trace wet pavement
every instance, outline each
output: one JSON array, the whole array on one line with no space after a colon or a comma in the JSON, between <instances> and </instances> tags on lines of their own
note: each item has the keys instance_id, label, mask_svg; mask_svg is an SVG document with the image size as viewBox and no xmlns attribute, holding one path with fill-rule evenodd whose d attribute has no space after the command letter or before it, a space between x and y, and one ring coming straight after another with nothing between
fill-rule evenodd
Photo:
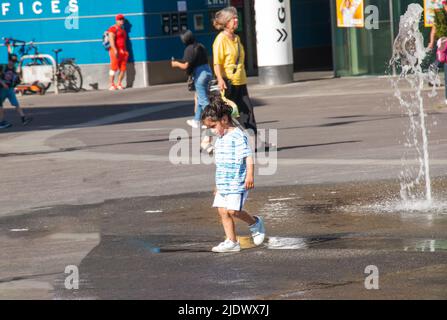
<instances>
[{"instance_id":1,"label":"wet pavement","mask_svg":"<svg viewBox=\"0 0 447 320\"><path fill-rule=\"evenodd\" d=\"M101 204L44 208L25 216L7 217L0 219L1 261L8 261L0 270L0 298L79 299L398 299L447 299L447 211L427 212L379 212L377 204L394 202L392 195L400 188L396 182L381 181L377 182L267 188L260 188L252 192L246 207L248 211L262 215L266 221L268 236L264 245L254 248L246 247L238 254L213 254L209 249L223 239L223 232L214 209L210 208L212 193L198 193L165 197L145 197L110 200ZM380 274L380 290L365 290L365 268L370 265L378 266ZM65 289L65 267L72 264L79 268L79 290ZM446 198L446 180L438 179L434 183L434 191L437 198ZM248 236L248 229L242 224L237 224L240 236Z\"/></svg>"},{"instance_id":2,"label":"wet pavement","mask_svg":"<svg viewBox=\"0 0 447 320\"><path fill-rule=\"evenodd\" d=\"M202 164L172 164L167 156L176 141L169 138L173 129L190 130L185 121L192 115L192 95L180 84L114 92L103 91L74 94L20 97L21 103L35 118L29 127L21 127L12 108L6 108L6 115L15 126L0 133L0 158L2 162L0 190L0 298L9 299L377 299L447 299L447 293L447 142L445 132L447 109L441 96L427 97L430 87L425 92L435 209L426 211L423 204L417 204L418 210L409 210L398 200L400 187L397 181L402 165L405 138L402 134L408 126L407 120L395 103L389 80L381 78L355 78L332 79L324 76L319 79L302 80L274 89L250 83L249 90L255 106L257 121L261 129L276 129L278 134L277 171L272 175L256 175L256 189L250 193L247 210L265 217L268 234L264 245L252 248L247 240L248 230L243 224L237 225L245 248L238 254L217 255L210 252L211 247L223 240L223 232L215 210L211 208L214 166ZM380 290L365 290L365 269L373 264L379 269ZM71 271L66 266L77 266L79 270L79 290L70 290L64 287ZM413 159L412 163L417 171L418 161Z\"/></svg>"}]
</instances>

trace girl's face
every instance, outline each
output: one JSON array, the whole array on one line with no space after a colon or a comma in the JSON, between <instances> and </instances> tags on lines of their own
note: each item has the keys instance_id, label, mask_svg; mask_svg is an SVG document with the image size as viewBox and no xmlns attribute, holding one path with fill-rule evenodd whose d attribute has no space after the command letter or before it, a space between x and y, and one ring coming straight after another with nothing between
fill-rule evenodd
<instances>
[{"instance_id":1,"label":"girl's face","mask_svg":"<svg viewBox=\"0 0 447 320\"><path fill-rule=\"evenodd\" d=\"M345 7L350 8L351 6L351 1L349 0L345 0Z\"/></svg>"},{"instance_id":2,"label":"girl's face","mask_svg":"<svg viewBox=\"0 0 447 320\"><path fill-rule=\"evenodd\" d=\"M228 118L225 116L222 120L218 121L214 121L210 118L206 118L203 122L207 127L207 128L211 129L214 134L220 137L224 136L229 126Z\"/></svg>"},{"instance_id":3,"label":"girl's face","mask_svg":"<svg viewBox=\"0 0 447 320\"><path fill-rule=\"evenodd\" d=\"M226 28L229 30L233 31L233 32L237 30L239 25L239 23L238 16L236 15L234 16L233 16L231 20L227 23Z\"/></svg>"}]
</instances>

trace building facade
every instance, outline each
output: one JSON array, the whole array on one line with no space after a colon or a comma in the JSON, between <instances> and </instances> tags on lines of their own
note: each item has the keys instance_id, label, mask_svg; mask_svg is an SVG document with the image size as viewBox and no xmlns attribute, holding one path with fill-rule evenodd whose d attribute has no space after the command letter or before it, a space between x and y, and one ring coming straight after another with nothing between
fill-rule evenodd
<instances>
[{"instance_id":1,"label":"building facade","mask_svg":"<svg viewBox=\"0 0 447 320\"><path fill-rule=\"evenodd\" d=\"M108 52L102 47L102 35L114 22L116 14L121 13L126 17L126 29L130 38L128 45L130 55L127 79L129 87L139 87L181 81L185 79L184 72L170 68L171 57L182 58L184 48L178 36L179 32L187 28L194 32L198 40L206 46L211 57L211 47L217 32L212 28L212 17L216 11L231 4L238 8L240 20L240 34L247 52L247 68L250 75L255 75L257 71L254 0L190 0L184 1L166 0L0 0L0 36L35 42L41 53L51 53L55 49L62 49L62 57L75 58L80 65L85 79L84 88L89 89L98 83L100 89L107 87L109 60ZM364 6L375 5L379 10L379 29L353 28L337 27L337 0L291 0L292 29L294 62L294 71L309 70L333 70L336 76L377 75L386 73L386 64L391 55L392 38L397 34L399 19L409 3L424 1L392 0L364 0ZM7 56L5 46L0 44L0 62L3 63Z\"/></svg>"}]
</instances>

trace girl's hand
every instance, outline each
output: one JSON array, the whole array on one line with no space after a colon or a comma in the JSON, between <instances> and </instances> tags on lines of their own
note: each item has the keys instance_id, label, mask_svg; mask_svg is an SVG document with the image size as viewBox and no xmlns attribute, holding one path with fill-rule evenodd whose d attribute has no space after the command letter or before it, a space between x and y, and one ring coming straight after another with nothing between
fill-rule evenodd
<instances>
[{"instance_id":1,"label":"girl's hand","mask_svg":"<svg viewBox=\"0 0 447 320\"><path fill-rule=\"evenodd\" d=\"M245 181L245 186L246 190L250 190L254 188L254 178L250 176L248 176Z\"/></svg>"},{"instance_id":2,"label":"girl's hand","mask_svg":"<svg viewBox=\"0 0 447 320\"><path fill-rule=\"evenodd\" d=\"M171 67L174 68L176 67L176 61L172 60L171 63Z\"/></svg>"}]
</instances>

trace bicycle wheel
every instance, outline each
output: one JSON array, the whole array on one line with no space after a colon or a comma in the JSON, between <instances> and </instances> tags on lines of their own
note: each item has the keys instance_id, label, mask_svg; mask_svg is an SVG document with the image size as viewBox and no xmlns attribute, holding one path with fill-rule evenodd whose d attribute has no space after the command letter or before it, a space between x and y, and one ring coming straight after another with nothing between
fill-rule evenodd
<instances>
[{"instance_id":1,"label":"bicycle wheel","mask_svg":"<svg viewBox=\"0 0 447 320\"><path fill-rule=\"evenodd\" d=\"M82 75L79 67L71 63L65 63L60 65L58 72L58 84L62 85L64 89L68 91L68 90L78 92L82 89L83 81Z\"/></svg>"}]
</instances>

